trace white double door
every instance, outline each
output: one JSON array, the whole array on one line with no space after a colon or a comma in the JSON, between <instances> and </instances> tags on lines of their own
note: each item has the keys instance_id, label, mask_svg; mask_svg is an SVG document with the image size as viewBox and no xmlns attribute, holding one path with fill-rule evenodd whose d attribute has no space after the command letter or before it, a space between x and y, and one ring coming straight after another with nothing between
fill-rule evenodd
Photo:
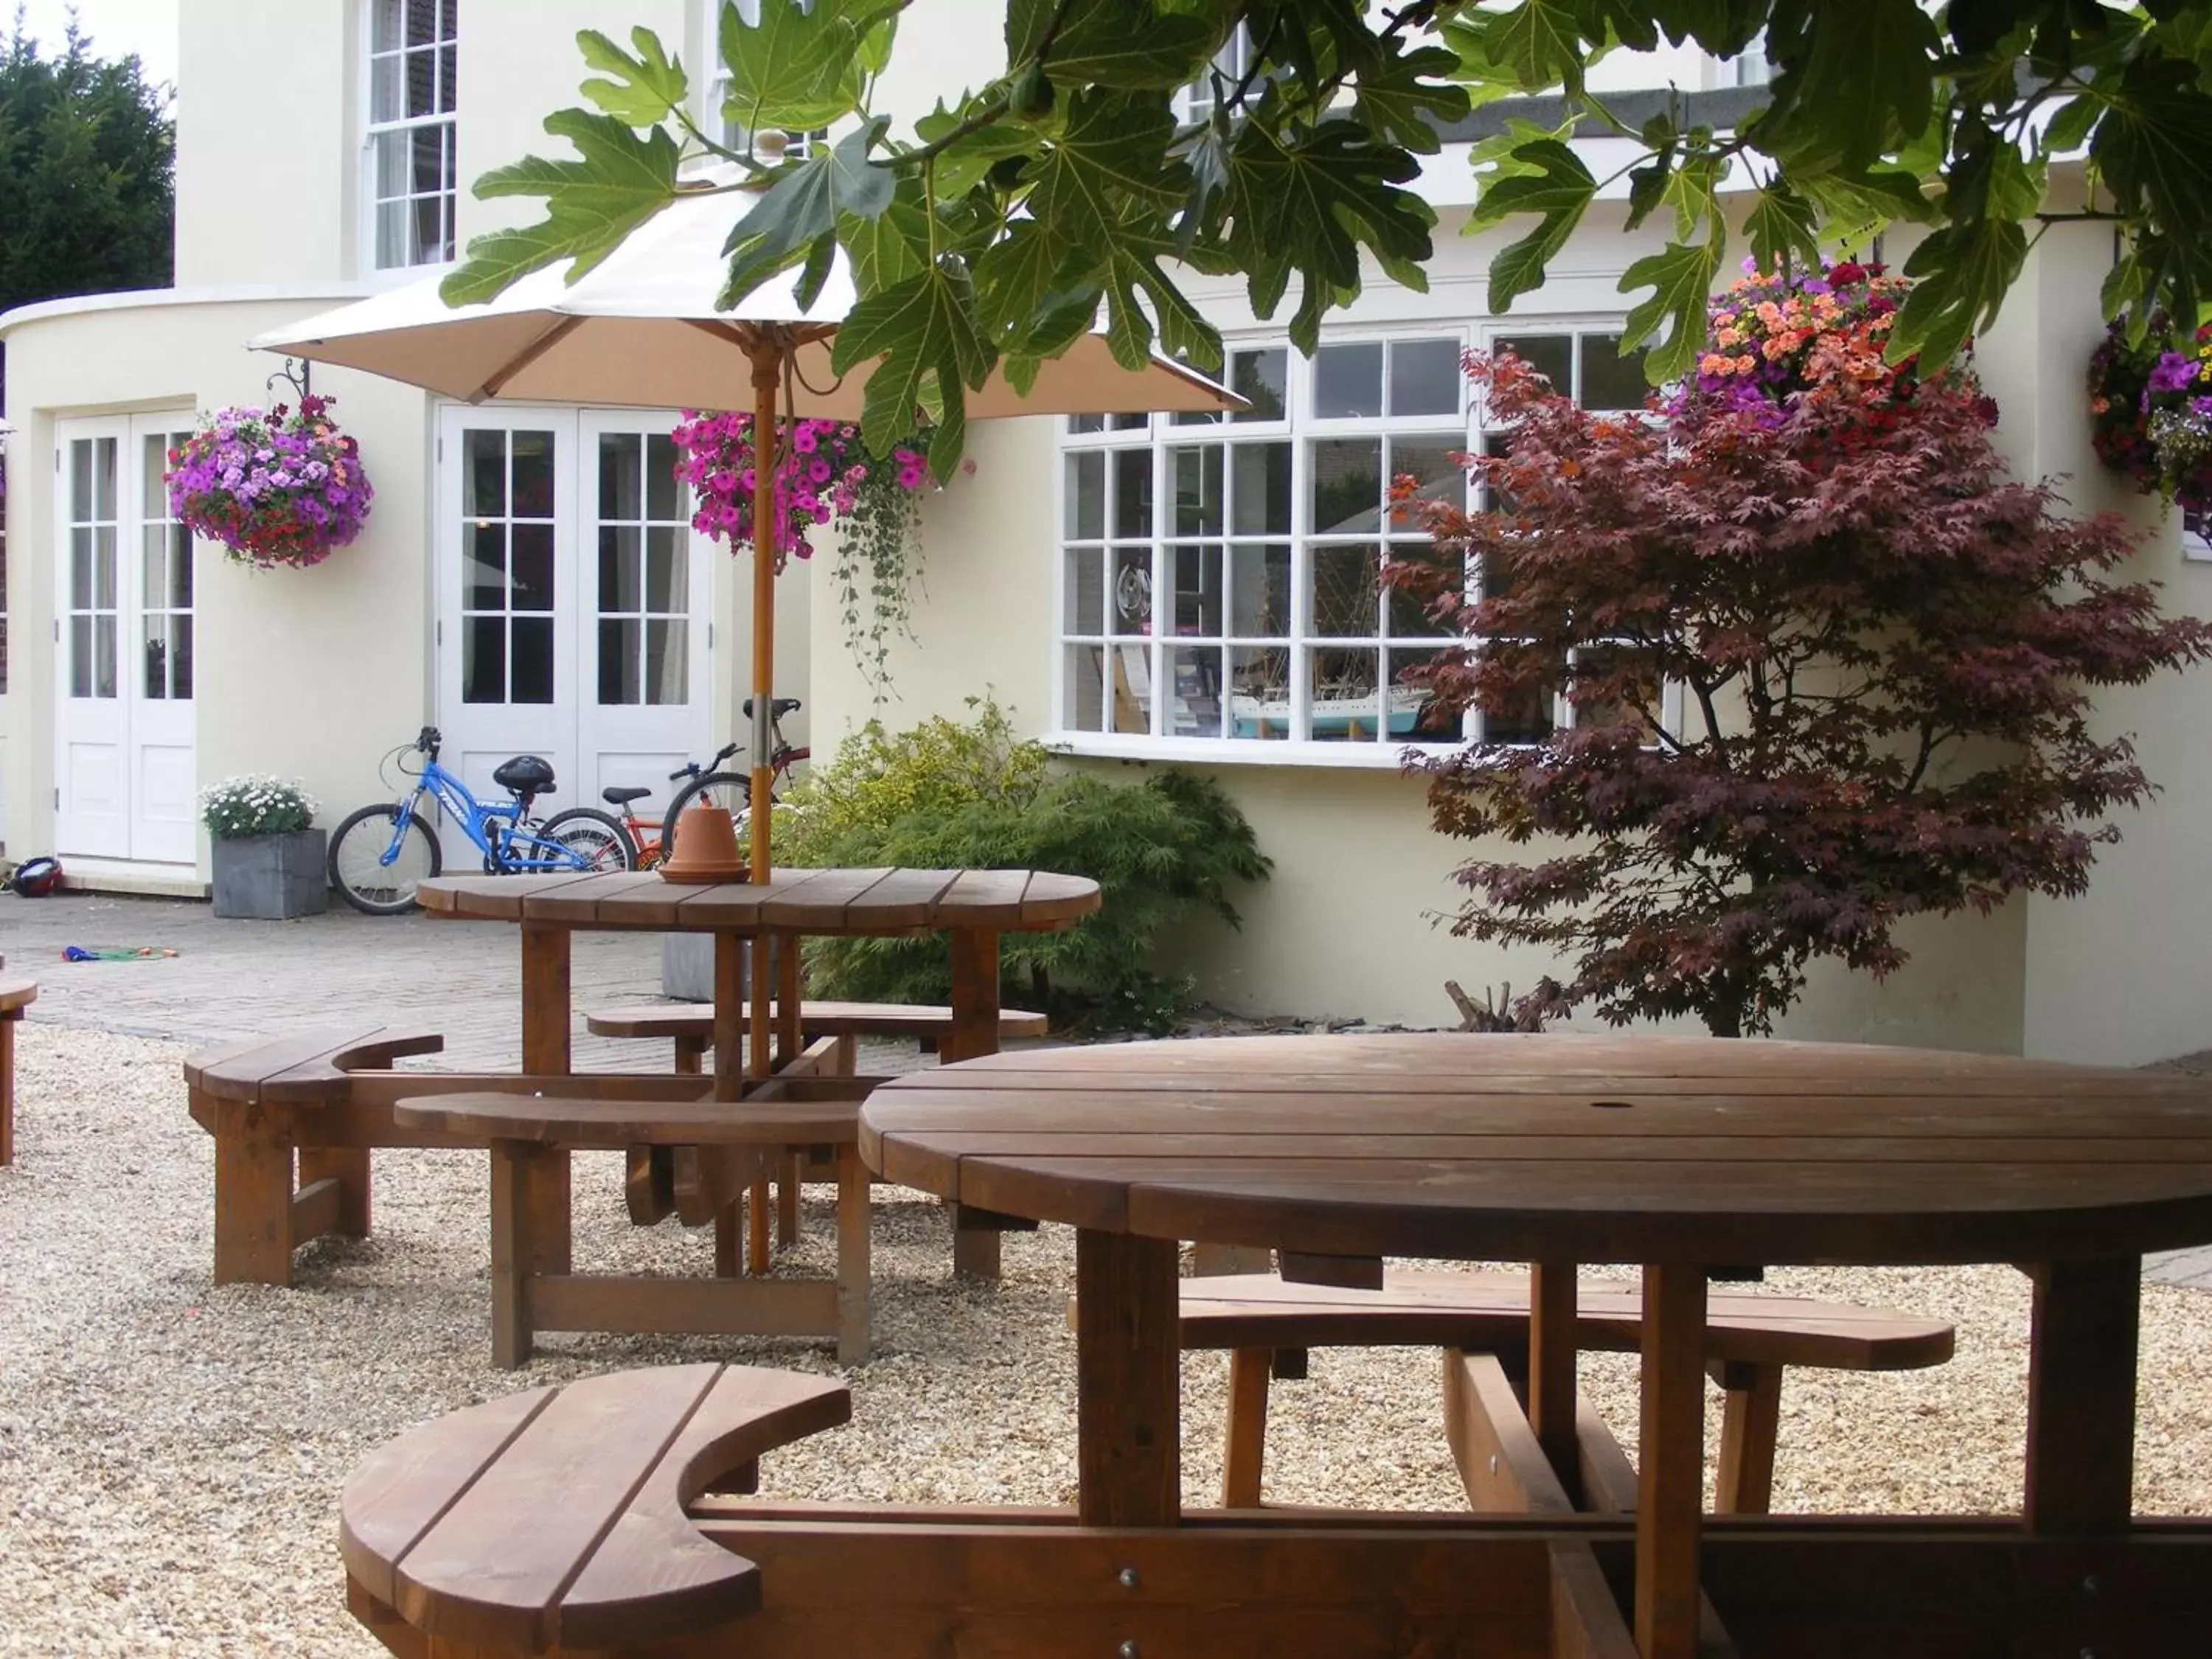
<instances>
[{"instance_id":1,"label":"white double door","mask_svg":"<svg viewBox=\"0 0 2212 1659\"><path fill-rule=\"evenodd\" d=\"M190 417L173 415L65 421L57 425L56 851L66 855L189 866L195 861L197 836L194 688L195 556L191 537L169 514L164 479L168 450L189 435Z\"/></svg>"},{"instance_id":2,"label":"white double door","mask_svg":"<svg viewBox=\"0 0 2212 1659\"><path fill-rule=\"evenodd\" d=\"M639 811L656 817L672 793L668 774L710 751L712 544L692 531L690 491L672 477L677 454L668 435L678 416L653 412L453 408L442 411L438 454L437 642L438 722L445 738L444 760L481 798L498 793L490 775L501 761L524 752L552 763L557 786L541 810L602 805L601 790L613 785L652 787Z\"/></svg>"}]
</instances>

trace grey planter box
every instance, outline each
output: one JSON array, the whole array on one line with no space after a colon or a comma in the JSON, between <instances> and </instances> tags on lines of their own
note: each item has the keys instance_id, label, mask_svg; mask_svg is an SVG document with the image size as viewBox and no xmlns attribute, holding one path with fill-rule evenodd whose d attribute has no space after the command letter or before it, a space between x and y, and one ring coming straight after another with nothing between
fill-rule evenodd
<instances>
[{"instance_id":1,"label":"grey planter box","mask_svg":"<svg viewBox=\"0 0 2212 1659\"><path fill-rule=\"evenodd\" d=\"M706 1003L714 1001L714 936L703 933L671 933L663 935L662 958L662 994L672 999ZM750 994L749 972L743 983Z\"/></svg>"},{"instance_id":2,"label":"grey planter box","mask_svg":"<svg viewBox=\"0 0 2212 1659\"><path fill-rule=\"evenodd\" d=\"M323 913L327 906L326 836L322 829L310 829L289 834L216 839L212 842L213 912L216 917L279 920Z\"/></svg>"}]
</instances>

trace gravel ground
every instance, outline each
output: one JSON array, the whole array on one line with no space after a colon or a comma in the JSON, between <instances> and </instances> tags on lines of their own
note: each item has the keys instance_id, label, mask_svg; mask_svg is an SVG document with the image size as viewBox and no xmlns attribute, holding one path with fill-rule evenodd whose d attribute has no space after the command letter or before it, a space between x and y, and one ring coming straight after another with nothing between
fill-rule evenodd
<instances>
[{"instance_id":1,"label":"gravel ground","mask_svg":"<svg viewBox=\"0 0 2212 1659\"><path fill-rule=\"evenodd\" d=\"M381 1656L345 1613L334 1539L337 1492L356 1462L409 1425L513 1389L605 1369L710 1357L830 1370L825 1352L795 1343L556 1336L526 1372L498 1373L488 1365L484 1158L403 1151L379 1154L376 1238L303 1251L295 1290L210 1285L210 1142L187 1117L175 1043L27 1024L19 1053L19 1164L0 1173L0 1655ZM933 1201L880 1188L875 1220L878 1358L854 1373L854 1424L770 1458L763 1492L847 1499L1062 1502L1073 1495L1073 1346L1064 1321L1073 1236L1054 1228L1007 1238L1003 1285L963 1290L948 1278L949 1236ZM1794 1371L1785 1394L1777 1508L1943 1512L2016 1509L2025 1395L2026 1282L2008 1268L1775 1272L1772 1288L1891 1305L1956 1321L1960 1357L1936 1370L1885 1377ZM1271 1498L1445 1509L1462 1501L1437 1425L1435 1364L1427 1353L1319 1351L1309 1382L1278 1385L1270 1439ZM2212 1296L2148 1285L2136 1504L2152 1512L2212 1514ZM577 1158L577 1259L583 1268L701 1272L712 1261L705 1236L628 1225L614 1158ZM1186 1496L1203 1503L1218 1486L1226 1361L1205 1354L1185 1364ZM1588 1392L1633 1449L1633 1360L1595 1355L1584 1360ZM793 1271L827 1270L830 1214L814 1202Z\"/></svg>"}]
</instances>

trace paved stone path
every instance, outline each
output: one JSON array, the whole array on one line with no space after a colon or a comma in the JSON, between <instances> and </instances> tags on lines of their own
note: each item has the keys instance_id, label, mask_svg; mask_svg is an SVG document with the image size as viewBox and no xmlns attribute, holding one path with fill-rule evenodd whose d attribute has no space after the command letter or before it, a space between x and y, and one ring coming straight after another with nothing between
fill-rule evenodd
<instances>
[{"instance_id":1,"label":"paved stone path","mask_svg":"<svg viewBox=\"0 0 2212 1659\"><path fill-rule=\"evenodd\" d=\"M31 972L40 982L40 999L29 1012L40 1020L210 1043L307 1029L337 1017L428 1024L447 1035L445 1053L417 1064L458 1069L519 1068L520 930L502 924L441 921L422 915L372 919L340 907L324 915L285 923L216 920L204 902L71 894L36 901L0 894L0 948L12 972ZM581 1010L659 998L659 934L577 933L573 949L574 1055L579 1070L658 1070L669 1063L664 1044L595 1038L581 1030ZM2212 1246L2149 1258L2148 1277L2212 1291ZM65 947L169 946L180 953L172 959L65 963L60 953ZM863 1044L862 1069L881 1075L917 1065L912 1045ZM2212 1051L2169 1063L2178 1068L2212 1071Z\"/></svg>"}]
</instances>

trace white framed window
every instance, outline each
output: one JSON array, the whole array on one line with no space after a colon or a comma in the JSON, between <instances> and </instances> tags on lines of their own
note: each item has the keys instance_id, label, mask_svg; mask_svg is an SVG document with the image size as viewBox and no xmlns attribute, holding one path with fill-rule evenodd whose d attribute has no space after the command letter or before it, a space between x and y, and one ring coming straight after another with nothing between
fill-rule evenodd
<instances>
[{"instance_id":1,"label":"white framed window","mask_svg":"<svg viewBox=\"0 0 2212 1659\"><path fill-rule=\"evenodd\" d=\"M448 263L455 258L458 191L457 120L458 0L368 0L368 13L366 160L367 241L373 269L386 270Z\"/></svg>"},{"instance_id":2,"label":"white framed window","mask_svg":"<svg viewBox=\"0 0 2212 1659\"><path fill-rule=\"evenodd\" d=\"M1767 85L1772 78L1772 67L1766 54L1766 38L1763 31L1749 43L1742 52L1730 58L1720 60L1717 66L1717 84L1727 87L1747 88Z\"/></svg>"},{"instance_id":3,"label":"white framed window","mask_svg":"<svg viewBox=\"0 0 2212 1659\"><path fill-rule=\"evenodd\" d=\"M1410 476L1422 496L1472 507L1468 477L1454 456L1504 447L1506 433L1486 429L1460 363L1469 343L1513 348L1593 407L1640 407L1644 393L1640 360L1619 355L1619 326L1437 328L1329 342L1309 360L1280 343L1234 345L1227 379L1255 407L1243 415L1070 416L1061 446L1056 739L1073 750L1113 753L1177 751L1222 758L1388 764L1407 744L1542 743L1576 718L1564 697L1542 696L1510 715L1444 716L1408 676L1458 647L1411 596L1382 588L1382 569L1425 544L1419 532L1389 512L1391 480Z\"/></svg>"},{"instance_id":4,"label":"white framed window","mask_svg":"<svg viewBox=\"0 0 2212 1659\"><path fill-rule=\"evenodd\" d=\"M728 149L744 153L750 150L750 138L745 125L727 110L733 77L720 50L720 17L726 3L733 4L741 20L749 27L758 27L763 0L703 0L703 47L701 61L710 66L710 73L697 78L703 86L703 105L697 117L702 130ZM803 160L829 136L827 128L807 131L781 131L782 156ZM802 11L811 9L811 0L765 0L768 4L798 4ZM758 158L767 161L775 158L763 155Z\"/></svg>"}]
</instances>

